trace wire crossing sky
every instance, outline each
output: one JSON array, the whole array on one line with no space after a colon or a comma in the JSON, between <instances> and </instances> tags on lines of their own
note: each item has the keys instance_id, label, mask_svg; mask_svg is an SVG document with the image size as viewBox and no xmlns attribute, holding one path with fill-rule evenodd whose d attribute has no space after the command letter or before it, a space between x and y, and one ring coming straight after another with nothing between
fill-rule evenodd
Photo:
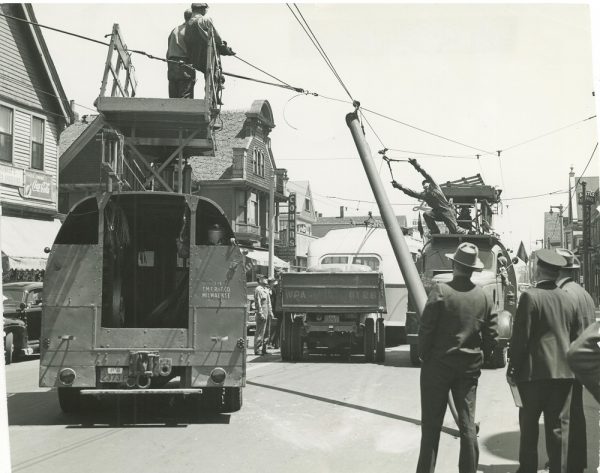
<instances>
[{"instance_id":1,"label":"wire crossing sky","mask_svg":"<svg viewBox=\"0 0 600 473\"><path fill-rule=\"evenodd\" d=\"M373 196L361 166L346 158L358 156L345 122L345 115L353 110L352 100L360 100L367 139L376 160L381 159L377 152L387 146L389 158L415 157L439 183L481 173L487 184L502 187L505 200L510 200L510 230L502 227L505 215L498 216L497 229L511 236L515 249L522 238L526 246L543 235L543 212L564 201L564 196L553 191L567 188L570 165L578 177L587 166L587 174L597 175L598 154L589 155L597 141L589 5L567 4L235 4L211 3L209 12L218 31L240 57L222 57L224 72L276 84L283 88L228 75L226 79L222 110L248 110L253 100L266 99L272 104L276 126L270 136L276 164L287 169L291 180L309 180L314 193L373 202ZM102 39L118 22L126 44L157 58L164 58L169 31L183 21L184 4L105 5L67 4L35 4L38 22L92 38ZM106 47L50 30L42 31L69 99L90 108L98 94L107 51ZM134 56L139 97L168 97L166 63L139 55ZM411 188L420 187L420 178L408 165L394 164L395 180ZM402 205L411 221L410 205L418 203L389 186L390 200ZM337 214L340 200L320 198L317 210L328 216ZM362 203L347 213L378 213L375 205ZM293 97L301 89L315 95ZM543 196L523 200L520 196Z\"/></svg>"}]
</instances>

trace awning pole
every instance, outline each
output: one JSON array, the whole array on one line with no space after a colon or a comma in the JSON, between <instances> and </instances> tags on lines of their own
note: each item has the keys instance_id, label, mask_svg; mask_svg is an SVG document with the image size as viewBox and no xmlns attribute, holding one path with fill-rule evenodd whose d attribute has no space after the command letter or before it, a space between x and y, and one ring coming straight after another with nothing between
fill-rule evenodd
<instances>
[{"instance_id":1,"label":"awning pole","mask_svg":"<svg viewBox=\"0 0 600 473\"><path fill-rule=\"evenodd\" d=\"M276 182L276 176L277 175L273 174L270 188L269 197L269 256L268 277L273 279L274 275L274 255L275 233L275 198L274 198Z\"/></svg>"}]
</instances>

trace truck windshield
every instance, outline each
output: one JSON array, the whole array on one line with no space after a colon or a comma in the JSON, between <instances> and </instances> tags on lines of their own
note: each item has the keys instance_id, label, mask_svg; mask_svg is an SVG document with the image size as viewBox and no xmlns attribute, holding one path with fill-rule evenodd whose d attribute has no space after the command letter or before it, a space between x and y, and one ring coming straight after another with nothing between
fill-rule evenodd
<instances>
[{"instance_id":1,"label":"truck windshield","mask_svg":"<svg viewBox=\"0 0 600 473\"><path fill-rule=\"evenodd\" d=\"M23 295L23 291L22 290L14 289L8 289L4 288L3 291L4 298L3 301L4 304L17 304L21 302L22 300Z\"/></svg>"}]
</instances>

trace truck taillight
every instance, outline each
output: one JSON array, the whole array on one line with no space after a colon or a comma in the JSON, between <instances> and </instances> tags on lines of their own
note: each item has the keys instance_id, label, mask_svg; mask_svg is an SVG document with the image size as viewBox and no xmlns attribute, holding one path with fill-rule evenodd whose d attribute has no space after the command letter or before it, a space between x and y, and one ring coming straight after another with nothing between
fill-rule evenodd
<instances>
[{"instance_id":1,"label":"truck taillight","mask_svg":"<svg viewBox=\"0 0 600 473\"><path fill-rule=\"evenodd\" d=\"M224 369L219 367L218 367L214 369L213 369L210 374L210 379L216 384L222 384L224 381L226 377L226 373Z\"/></svg>"},{"instance_id":2,"label":"truck taillight","mask_svg":"<svg viewBox=\"0 0 600 473\"><path fill-rule=\"evenodd\" d=\"M76 377L76 374L74 370L70 368L63 368L59 373L58 377L60 382L64 385L72 385Z\"/></svg>"}]
</instances>

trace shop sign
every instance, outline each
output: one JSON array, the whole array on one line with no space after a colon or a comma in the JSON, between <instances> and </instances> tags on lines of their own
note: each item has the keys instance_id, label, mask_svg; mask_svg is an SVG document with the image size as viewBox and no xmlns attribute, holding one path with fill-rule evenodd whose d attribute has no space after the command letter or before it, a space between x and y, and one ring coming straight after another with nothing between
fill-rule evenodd
<instances>
[{"instance_id":1,"label":"shop sign","mask_svg":"<svg viewBox=\"0 0 600 473\"><path fill-rule=\"evenodd\" d=\"M288 232L288 247L295 248L296 246L296 193L290 193L288 197L288 226L287 228Z\"/></svg>"},{"instance_id":2,"label":"shop sign","mask_svg":"<svg viewBox=\"0 0 600 473\"><path fill-rule=\"evenodd\" d=\"M23 187L24 181L23 169L5 165L0 164L0 183L2 184L19 187Z\"/></svg>"},{"instance_id":3,"label":"shop sign","mask_svg":"<svg viewBox=\"0 0 600 473\"><path fill-rule=\"evenodd\" d=\"M45 173L33 172L26 169L25 174L23 197L28 199L32 199L50 201L54 201L53 196L54 192L53 191L52 176Z\"/></svg>"}]
</instances>

